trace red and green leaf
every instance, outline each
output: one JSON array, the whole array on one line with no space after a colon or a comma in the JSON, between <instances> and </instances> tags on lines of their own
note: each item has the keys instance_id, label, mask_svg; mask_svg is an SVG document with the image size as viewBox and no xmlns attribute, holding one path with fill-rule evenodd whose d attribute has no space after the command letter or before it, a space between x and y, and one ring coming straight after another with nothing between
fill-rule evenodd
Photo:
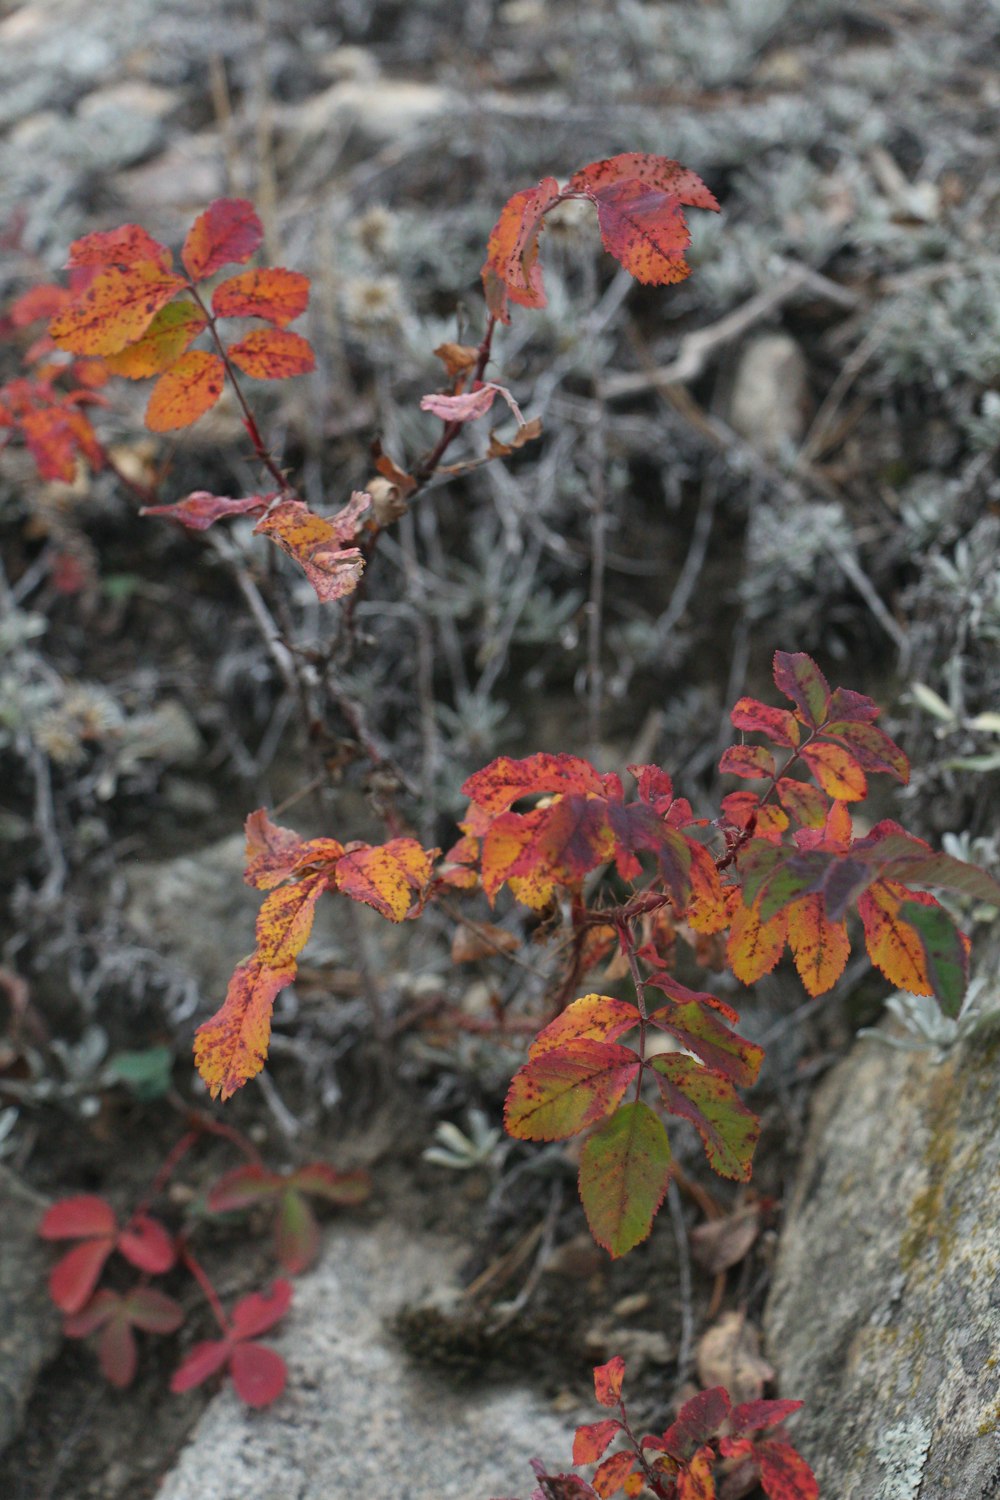
<instances>
[{"instance_id":1,"label":"red and green leaf","mask_svg":"<svg viewBox=\"0 0 1000 1500\"><path fill-rule=\"evenodd\" d=\"M505 1123L508 1133L517 1138L550 1141L572 1136L607 1116L618 1106L637 1074L640 1064L635 1052L615 1044L579 1039L530 1059L515 1074L508 1091L505 1107Z\"/></svg>"},{"instance_id":2,"label":"red and green leaf","mask_svg":"<svg viewBox=\"0 0 1000 1500\"><path fill-rule=\"evenodd\" d=\"M730 1081L718 1073L681 1054L658 1054L651 1061L665 1106L670 1113L686 1119L693 1124L701 1137L711 1166L719 1175L738 1181L749 1181L753 1154L760 1134L760 1121L739 1099Z\"/></svg>"},{"instance_id":3,"label":"red and green leaf","mask_svg":"<svg viewBox=\"0 0 1000 1500\"><path fill-rule=\"evenodd\" d=\"M131 379L143 379L162 373L178 359L207 325L207 320L201 310L192 302L186 299L179 299L159 309L140 338L116 353L105 356L106 367L113 373Z\"/></svg>"}]
</instances>

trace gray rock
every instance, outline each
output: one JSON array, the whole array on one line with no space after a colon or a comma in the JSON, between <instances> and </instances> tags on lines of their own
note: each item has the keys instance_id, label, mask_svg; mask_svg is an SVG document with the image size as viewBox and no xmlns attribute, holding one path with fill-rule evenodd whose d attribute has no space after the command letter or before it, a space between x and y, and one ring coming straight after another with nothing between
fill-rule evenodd
<instances>
[{"instance_id":1,"label":"gray rock","mask_svg":"<svg viewBox=\"0 0 1000 1500\"><path fill-rule=\"evenodd\" d=\"M374 1231L339 1227L330 1235L317 1271L297 1281L293 1309L270 1341L288 1359L289 1388L272 1408L250 1413L227 1388L214 1399L158 1496L158 1500L239 1500L248 1495L273 1495L288 1500L327 1500L346 1495L406 1496L408 1500L485 1500L492 1496L527 1494L534 1484L527 1460L537 1455L556 1468L568 1467L573 1429L546 1409L544 1398L526 1387L454 1387L413 1367L383 1328L383 1319L401 1304L420 1299L431 1286L438 1288L454 1266L459 1246L415 1234L399 1222L384 1220Z\"/></svg>"},{"instance_id":2,"label":"gray rock","mask_svg":"<svg viewBox=\"0 0 1000 1500\"><path fill-rule=\"evenodd\" d=\"M733 427L765 457L776 458L795 449L803 438L809 410L808 367L799 345L786 333L760 334L748 342L740 355L731 396L729 421Z\"/></svg>"},{"instance_id":3,"label":"gray rock","mask_svg":"<svg viewBox=\"0 0 1000 1500\"><path fill-rule=\"evenodd\" d=\"M770 1356L779 1369L782 1395L806 1401L796 1432L801 1449L817 1471L822 1493L843 1500L986 1500L1000 1491L1000 1035L963 1045L942 1062L862 1040L820 1089L796 1190L782 1237L765 1325Z\"/></svg>"},{"instance_id":4,"label":"gray rock","mask_svg":"<svg viewBox=\"0 0 1000 1500\"><path fill-rule=\"evenodd\" d=\"M47 1294L45 1284L48 1259L37 1236L37 1226L47 1204L4 1167L0 1165L0 1219L3 1225L0 1261L0 1452L16 1437L33 1387L40 1370L55 1354L61 1341L59 1317Z\"/></svg>"}]
</instances>

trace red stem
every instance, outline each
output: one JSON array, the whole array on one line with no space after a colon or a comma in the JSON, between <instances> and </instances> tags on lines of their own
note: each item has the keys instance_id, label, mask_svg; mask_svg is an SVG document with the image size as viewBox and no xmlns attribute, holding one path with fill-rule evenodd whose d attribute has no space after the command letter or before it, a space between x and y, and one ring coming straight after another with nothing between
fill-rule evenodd
<instances>
[{"instance_id":1,"label":"red stem","mask_svg":"<svg viewBox=\"0 0 1000 1500\"><path fill-rule=\"evenodd\" d=\"M204 1269L192 1253L186 1240L182 1237L180 1245L180 1258L196 1281L212 1312L224 1336L228 1337L231 1330L220 1299L213 1284Z\"/></svg>"}]
</instances>

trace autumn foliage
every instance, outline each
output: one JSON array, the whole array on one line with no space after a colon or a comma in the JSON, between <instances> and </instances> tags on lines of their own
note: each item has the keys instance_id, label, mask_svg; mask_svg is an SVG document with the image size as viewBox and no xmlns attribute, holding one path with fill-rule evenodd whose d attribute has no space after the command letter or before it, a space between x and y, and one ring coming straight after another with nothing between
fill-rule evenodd
<instances>
[{"instance_id":1,"label":"autumn foliage","mask_svg":"<svg viewBox=\"0 0 1000 1500\"><path fill-rule=\"evenodd\" d=\"M736 737L717 769L742 784L722 797L717 817L698 816L662 766L643 764L608 774L573 753L496 758L465 781L467 808L448 851L425 847L395 818L381 844L324 834L306 838L257 809L246 819L246 883L262 894L253 947L236 965L224 1000L194 1036L195 1064L213 1099L227 1100L266 1066L275 997L293 981L321 899L347 898L395 924L416 919L433 902L454 918L455 903L479 901L486 917L501 903L560 956L505 1098L504 1123L512 1138L539 1143L579 1137L579 1193L595 1241L619 1258L647 1237L676 1170L666 1122L694 1127L712 1170L731 1181L748 1182L761 1124L741 1094L756 1083L764 1058L729 999L677 977L722 970L747 987L774 969L787 950L807 993L818 997L834 988L858 939L887 980L958 1014L967 981L969 943L935 892L1000 904L1000 886L980 870L933 850L889 819L861 822L871 776L907 783L907 757L878 725L879 709L868 696L828 684L816 662L802 652L776 651L772 677L781 705L743 696L730 714ZM687 209L717 211L718 202L696 173L664 157L628 152L513 194L493 227L482 272L488 319L479 345L439 345L447 388L424 395L420 408L442 423L436 446L407 469L373 444L374 478L329 517L312 511L268 452L240 382L308 374L316 360L307 338L288 327L308 311L309 278L288 269L255 267L213 278L254 258L264 233L250 202L220 198L191 224L178 257L136 224L87 235L70 247L67 286L39 286L15 302L6 321L16 332L48 321L25 355L28 373L0 388L0 428L25 442L43 479L70 479L81 461L96 471L110 461L89 419L111 377L152 381L145 422L154 433L176 432L207 415L229 387L266 480L260 492L232 498L201 490L142 510L198 533L238 517L295 561L323 604L355 592L380 534L430 480L506 456L542 433L503 384L486 378L495 333L516 308L545 307L541 248L546 216L572 198L593 204L604 248L641 283L668 286L690 275ZM142 1284L123 1292L98 1285L113 1254L149 1276L166 1273L179 1254L211 1302L221 1336L193 1347L171 1382L178 1393L227 1370L245 1402L264 1405L284 1388L284 1363L257 1341L289 1308L289 1283L243 1298L228 1317L188 1249L142 1209L122 1226L105 1200L85 1195L54 1206L41 1225L44 1237L77 1241L54 1268L49 1289L72 1337L95 1337L106 1378L124 1386L135 1372L136 1332L168 1332L179 1323L179 1305ZM590 1481L536 1469L541 1500L640 1494L644 1485L663 1500L738 1500L758 1483L772 1500L814 1500L816 1480L781 1431L798 1402L756 1401L734 1406L721 1386L693 1397L663 1434L635 1437L620 1398L624 1364L615 1359L594 1373L598 1401L619 1414L578 1429L573 1462L598 1465ZM267 1211L280 1265L294 1274L315 1256L318 1232L309 1199L348 1204L366 1196L367 1179L317 1163L278 1173L253 1158L220 1179L206 1200L211 1214ZM491 433L483 457L445 467L443 457L460 432L494 410L498 396L516 423L512 437ZM478 935L471 956L518 946L510 931L472 917L457 932ZM264 324L231 337L221 326L234 319Z\"/></svg>"}]
</instances>

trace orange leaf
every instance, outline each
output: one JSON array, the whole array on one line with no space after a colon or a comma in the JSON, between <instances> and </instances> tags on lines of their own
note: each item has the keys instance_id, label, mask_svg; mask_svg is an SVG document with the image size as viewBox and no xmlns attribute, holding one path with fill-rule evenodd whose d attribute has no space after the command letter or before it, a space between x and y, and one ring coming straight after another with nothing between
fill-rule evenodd
<instances>
[{"instance_id":1,"label":"orange leaf","mask_svg":"<svg viewBox=\"0 0 1000 1500\"><path fill-rule=\"evenodd\" d=\"M295 978L295 962L283 970L269 968L254 954L236 969L230 981L225 1001L213 1017L197 1029L194 1045L195 1065L213 1097L225 1100L263 1069L268 1049L273 1002L278 993Z\"/></svg>"},{"instance_id":2,"label":"orange leaf","mask_svg":"<svg viewBox=\"0 0 1000 1500\"><path fill-rule=\"evenodd\" d=\"M170 303L159 310L140 339L106 358L107 367L115 374L131 379L142 379L158 374L165 370L180 356L207 325L205 316L196 305L185 299Z\"/></svg>"},{"instance_id":3,"label":"orange leaf","mask_svg":"<svg viewBox=\"0 0 1000 1500\"><path fill-rule=\"evenodd\" d=\"M507 298L523 306L540 308L546 305L538 256L538 239L544 213L559 197L559 184L551 177L542 180L536 187L514 194L505 205L490 235L482 274L490 311L506 322L510 321L504 305Z\"/></svg>"},{"instance_id":4,"label":"orange leaf","mask_svg":"<svg viewBox=\"0 0 1000 1500\"><path fill-rule=\"evenodd\" d=\"M165 271L169 271L173 258L169 249L151 236L140 225L126 224L113 230L93 232L71 243L67 264L69 268L89 266L126 268L144 262L153 262Z\"/></svg>"},{"instance_id":5,"label":"orange leaf","mask_svg":"<svg viewBox=\"0 0 1000 1500\"><path fill-rule=\"evenodd\" d=\"M759 901L748 907L742 901L734 906L726 954L733 972L744 984L753 984L776 966L784 949L787 929L787 913L781 910L765 924L760 920Z\"/></svg>"},{"instance_id":6,"label":"orange leaf","mask_svg":"<svg viewBox=\"0 0 1000 1500\"><path fill-rule=\"evenodd\" d=\"M307 940L313 925L316 902L332 877L332 871L323 871L270 891L261 908L256 923L257 957L270 968L277 970L293 967L295 959Z\"/></svg>"},{"instance_id":7,"label":"orange leaf","mask_svg":"<svg viewBox=\"0 0 1000 1500\"><path fill-rule=\"evenodd\" d=\"M229 358L247 375L259 379L282 379L306 373L315 368L315 355L309 342L299 334L279 329L264 329L254 331L228 349Z\"/></svg>"},{"instance_id":8,"label":"orange leaf","mask_svg":"<svg viewBox=\"0 0 1000 1500\"><path fill-rule=\"evenodd\" d=\"M861 801L867 794L867 779L864 771L848 750L839 745L827 742L820 742L804 747L801 753L820 786L831 798L847 801Z\"/></svg>"},{"instance_id":9,"label":"orange leaf","mask_svg":"<svg viewBox=\"0 0 1000 1500\"><path fill-rule=\"evenodd\" d=\"M71 299L71 294L65 287L47 283L32 287L15 300L9 307L7 315L14 328L23 328L42 318L51 319L67 305Z\"/></svg>"},{"instance_id":10,"label":"orange leaf","mask_svg":"<svg viewBox=\"0 0 1000 1500\"><path fill-rule=\"evenodd\" d=\"M576 1429L573 1443L572 1456L573 1463L577 1465L597 1462L602 1456L613 1439L621 1429L621 1422L616 1419L604 1419L594 1423L582 1425Z\"/></svg>"},{"instance_id":11,"label":"orange leaf","mask_svg":"<svg viewBox=\"0 0 1000 1500\"><path fill-rule=\"evenodd\" d=\"M306 841L294 831L272 823L263 807L249 814L245 822L245 883L261 890L270 889L290 877L297 867L301 853Z\"/></svg>"},{"instance_id":12,"label":"orange leaf","mask_svg":"<svg viewBox=\"0 0 1000 1500\"><path fill-rule=\"evenodd\" d=\"M263 239L263 227L251 203L244 199L217 199L196 219L188 233L181 254L182 262L194 281L212 275L227 263L243 264L253 255Z\"/></svg>"},{"instance_id":13,"label":"orange leaf","mask_svg":"<svg viewBox=\"0 0 1000 1500\"><path fill-rule=\"evenodd\" d=\"M219 284L212 293L212 309L219 317L260 317L283 328L302 314L308 304L310 281L306 275L279 268L245 271Z\"/></svg>"},{"instance_id":14,"label":"orange leaf","mask_svg":"<svg viewBox=\"0 0 1000 1500\"><path fill-rule=\"evenodd\" d=\"M534 1058L573 1039L583 1038L600 1041L614 1041L639 1024L639 1012L633 1003L594 993L571 1002L561 1014L538 1033L529 1050L529 1058Z\"/></svg>"},{"instance_id":15,"label":"orange leaf","mask_svg":"<svg viewBox=\"0 0 1000 1500\"><path fill-rule=\"evenodd\" d=\"M272 508L256 525L254 533L268 536L301 566L319 599L324 602L331 602L351 592L356 588L364 567L364 560L358 547L342 547L337 525L313 512L300 500L283 500Z\"/></svg>"},{"instance_id":16,"label":"orange leaf","mask_svg":"<svg viewBox=\"0 0 1000 1500\"><path fill-rule=\"evenodd\" d=\"M51 337L61 347L77 354L112 355L139 338L161 307L186 285L184 278L165 272L158 263L146 260L123 269L112 267L102 271L92 280L86 290L52 321L49 330Z\"/></svg>"},{"instance_id":17,"label":"orange leaf","mask_svg":"<svg viewBox=\"0 0 1000 1500\"><path fill-rule=\"evenodd\" d=\"M76 470L77 442L68 418L68 413L55 405L27 411L20 420L19 425L40 477L45 480L73 481Z\"/></svg>"},{"instance_id":18,"label":"orange leaf","mask_svg":"<svg viewBox=\"0 0 1000 1500\"><path fill-rule=\"evenodd\" d=\"M336 865L336 887L355 900L370 905L391 921L398 922L418 914L431 875L433 860L438 851L427 851L413 838L396 838L381 846L364 845L348 850Z\"/></svg>"},{"instance_id":19,"label":"orange leaf","mask_svg":"<svg viewBox=\"0 0 1000 1500\"><path fill-rule=\"evenodd\" d=\"M621 1393L626 1367L623 1357L617 1354L605 1364L594 1368L593 1375L596 1400L608 1409L618 1405L621 1400Z\"/></svg>"},{"instance_id":20,"label":"orange leaf","mask_svg":"<svg viewBox=\"0 0 1000 1500\"><path fill-rule=\"evenodd\" d=\"M460 790L486 812L499 813L521 797L542 793L602 793L603 780L588 762L572 755L540 752L519 760L506 756L499 757L467 780Z\"/></svg>"},{"instance_id":21,"label":"orange leaf","mask_svg":"<svg viewBox=\"0 0 1000 1500\"><path fill-rule=\"evenodd\" d=\"M890 981L901 989L917 995L932 995L933 987L928 971L924 947L916 930L900 918L900 907L907 902L915 902L921 905L940 906L935 898L926 893L912 891L895 881L881 879L876 881L859 897L857 909L864 927L867 950L872 961Z\"/></svg>"},{"instance_id":22,"label":"orange leaf","mask_svg":"<svg viewBox=\"0 0 1000 1500\"><path fill-rule=\"evenodd\" d=\"M715 1457L713 1449L706 1445L697 1451L689 1463L678 1476L677 1500L715 1500L716 1492L712 1471Z\"/></svg>"},{"instance_id":23,"label":"orange leaf","mask_svg":"<svg viewBox=\"0 0 1000 1500\"><path fill-rule=\"evenodd\" d=\"M603 1500L610 1500L623 1485L625 1480L635 1467L636 1461L635 1454L626 1450L612 1455L601 1463L593 1477L592 1484L594 1489Z\"/></svg>"},{"instance_id":24,"label":"orange leaf","mask_svg":"<svg viewBox=\"0 0 1000 1500\"><path fill-rule=\"evenodd\" d=\"M822 893L804 896L786 908L788 941L797 970L808 993L817 996L828 991L842 974L850 952L850 942L844 922L832 922L826 915Z\"/></svg>"},{"instance_id":25,"label":"orange leaf","mask_svg":"<svg viewBox=\"0 0 1000 1500\"><path fill-rule=\"evenodd\" d=\"M145 421L148 428L158 433L190 426L215 405L221 395L225 381L225 367L219 355L203 350L192 350L180 357L159 379L153 389L146 410Z\"/></svg>"}]
</instances>

